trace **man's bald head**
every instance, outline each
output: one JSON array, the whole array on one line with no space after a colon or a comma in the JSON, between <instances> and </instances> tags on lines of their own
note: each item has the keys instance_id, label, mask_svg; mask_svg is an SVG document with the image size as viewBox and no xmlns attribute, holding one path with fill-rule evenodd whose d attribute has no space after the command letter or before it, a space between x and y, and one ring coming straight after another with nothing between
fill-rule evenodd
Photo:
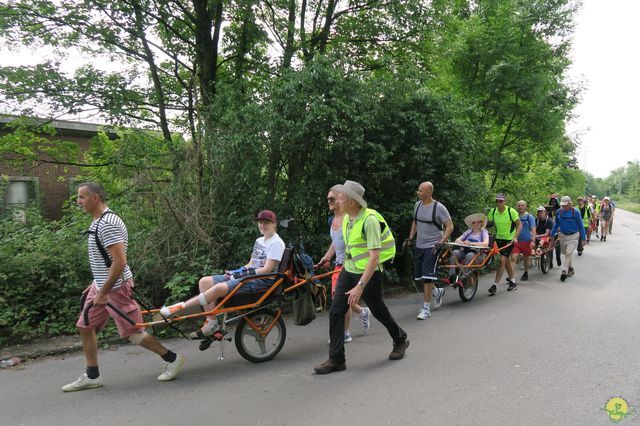
<instances>
[{"instance_id":1,"label":"man's bald head","mask_svg":"<svg viewBox=\"0 0 640 426\"><path fill-rule=\"evenodd\" d=\"M424 201L430 199L432 196L434 188L432 183L428 181L424 181L426 182L421 183L418 188L417 193L419 199Z\"/></svg>"}]
</instances>

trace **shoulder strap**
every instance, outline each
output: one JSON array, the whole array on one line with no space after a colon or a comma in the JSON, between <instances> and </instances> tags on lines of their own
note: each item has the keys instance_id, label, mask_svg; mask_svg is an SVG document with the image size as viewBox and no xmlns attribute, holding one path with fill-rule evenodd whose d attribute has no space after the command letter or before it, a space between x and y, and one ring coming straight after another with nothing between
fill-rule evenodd
<instances>
[{"instance_id":1,"label":"shoulder strap","mask_svg":"<svg viewBox=\"0 0 640 426\"><path fill-rule=\"evenodd\" d=\"M116 214L108 209L100 217L96 225L95 231L90 231L90 233L93 233L95 242L96 245L106 266L110 269L112 262L106 250L100 240L99 241L98 232L100 223L106 214Z\"/></svg>"},{"instance_id":2,"label":"shoulder strap","mask_svg":"<svg viewBox=\"0 0 640 426\"><path fill-rule=\"evenodd\" d=\"M414 213L414 221L422 223L432 224L441 231L443 230L442 225L442 224L437 222L436 217L438 201L434 200L432 212L432 217L430 221L426 220L422 220L417 218L417 214L419 209L420 209L421 201L418 205Z\"/></svg>"}]
</instances>

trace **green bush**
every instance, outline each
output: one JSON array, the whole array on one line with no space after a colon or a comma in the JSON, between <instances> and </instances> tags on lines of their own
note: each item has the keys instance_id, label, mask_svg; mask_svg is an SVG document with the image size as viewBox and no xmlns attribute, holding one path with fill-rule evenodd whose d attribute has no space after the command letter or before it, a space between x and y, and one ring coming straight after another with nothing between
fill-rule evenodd
<instances>
[{"instance_id":1,"label":"green bush","mask_svg":"<svg viewBox=\"0 0 640 426\"><path fill-rule=\"evenodd\" d=\"M36 211L27 211L26 223L15 221L11 217L0 220L0 289L0 330L5 329L0 335L0 343L23 340L39 336L46 336L74 332L75 324L79 310L79 299L81 292L92 280L87 260L86 237L80 234L88 225L75 214L60 222L49 222L40 217Z\"/></svg>"}]
</instances>

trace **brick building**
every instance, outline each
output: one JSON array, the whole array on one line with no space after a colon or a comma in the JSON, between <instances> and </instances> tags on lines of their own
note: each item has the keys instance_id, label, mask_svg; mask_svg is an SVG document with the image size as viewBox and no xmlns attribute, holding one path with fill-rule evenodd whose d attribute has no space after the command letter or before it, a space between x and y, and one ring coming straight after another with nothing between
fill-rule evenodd
<instances>
[{"instance_id":1,"label":"brick building","mask_svg":"<svg viewBox=\"0 0 640 426\"><path fill-rule=\"evenodd\" d=\"M60 165L49 162L35 161L31 164L19 167L13 167L7 162L7 158L0 157L0 175L5 179L4 199L0 199L0 214L4 214L13 208L28 205L36 205L46 218L59 219L62 215L64 202L68 200L71 195L75 194L76 176L80 175L80 167L73 165ZM116 138L115 132L102 125L61 120L35 120L40 124L49 123L55 130L55 135L41 134L46 138L52 141L65 141L74 143L79 146L80 156L89 149L91 139L100 132L105 131L110 138ZM6 125L19 117L4 115L0 117L0 138L14 131ZM40 160L51 160L46 155L41 153Z\"/></svg>"}]
</instances>

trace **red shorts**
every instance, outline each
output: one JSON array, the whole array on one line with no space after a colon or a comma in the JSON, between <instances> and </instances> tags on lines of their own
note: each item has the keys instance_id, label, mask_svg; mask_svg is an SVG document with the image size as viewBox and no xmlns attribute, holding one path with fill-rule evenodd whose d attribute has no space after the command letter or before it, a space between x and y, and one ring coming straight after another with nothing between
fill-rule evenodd
<instances>
[{"instance_id":1,"label":"red shorts","mask_svg":"<svg viewBox=\"0 0 640 426\"><path fill-rule=\"evenodd\" d=\"M332 282L331 290L332 298L335 293L335 289L338 281L338 278L343 267L342 265L336 265L334 269L334 273L331 278Z\"/></svg>"},{"instance_id":2,"label":"red shorts","mask_svg":"<svg viewBox=\"0 0 640 426\"><path fill-rule=\"evenodd\" d=\"M85 323L84 310L85 306L92 302L99 290L94 283L86 291L86 296L79 319L76 324L76 327L99 330L103 327L111 316L116 324L119 334L123 338L127 338L137 333L144 331L144 329L131 324L106 305L94 305L88 310L87 323ZM139 306L132 296L133 279L123 283L119 289L110 291L108 298L108 302L123 312L136 323L142 323L142 314Z\"/></svg>"},{"instance_id":3,"label":"red shorts","mask_svg":"<svg viewBox=\"0 0 640 426\"><path fill-rule=\"evenodd\" d=\"M513 246L512 254L516 254L521 253L526 257L531 256L532 252L531 243L531 241L527 242L518 242L514 243L514 248Z\"/></svg>"}]
</instances>

